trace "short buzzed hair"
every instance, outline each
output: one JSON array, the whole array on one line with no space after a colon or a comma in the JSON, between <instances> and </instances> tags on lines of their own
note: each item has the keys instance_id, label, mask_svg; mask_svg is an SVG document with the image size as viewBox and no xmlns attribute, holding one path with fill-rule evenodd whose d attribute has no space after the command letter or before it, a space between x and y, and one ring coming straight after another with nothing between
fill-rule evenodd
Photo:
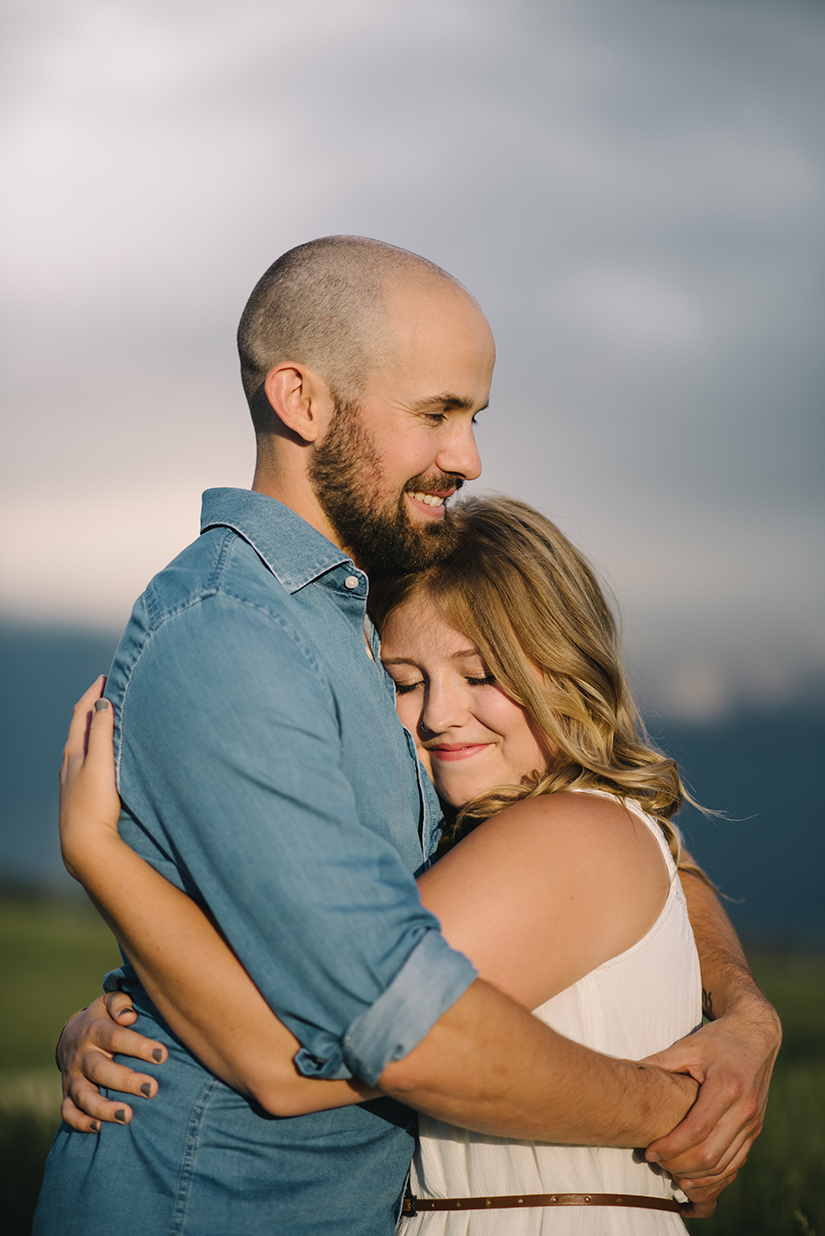
<instances>
[{"instance_id":1,"label":"short buzzed hair","mask_svg":"<svg viewBox=\"0 0 825 1236\"><path fill-rule=\"evenodd\" d=\"M290 250L273 263L256 285L242 314L237 337L243 385L257 434L271 430L271 408L258 394L268 372L279 363L292 361L309 366L324 378L336 398L353 398L362 393L369 373L383 359L391 345L386 303L386 286L396 277L445 279L458 288L458 282L435 264L404 249L364 237L342 235L315 239Z\"/></svg>"}]
</instances>

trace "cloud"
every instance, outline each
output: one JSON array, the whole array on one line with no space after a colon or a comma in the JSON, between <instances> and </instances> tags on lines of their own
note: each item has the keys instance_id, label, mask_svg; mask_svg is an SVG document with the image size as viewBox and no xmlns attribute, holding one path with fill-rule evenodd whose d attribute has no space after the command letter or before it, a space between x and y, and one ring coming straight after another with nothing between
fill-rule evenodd
<instances>
[{"instance_id":1,"label":"cloud","mask_svg":"<svg viewBox=\"0 0 825 1236\"><path fill-rule=\"evenodd\" d=\"M820 603L815 547L824 525L820 472L825 164L821 135L825 13L801 0L741 5L735 0L595 0L501 3L486 0L206 0L122 0L118 3L21 0L6 6L0 165L6 183L0 244L6 274L0 309L8 360L3 387L6 609L80 620L121 615L133 594L196 526L198 488L222 482L248 484L252 445L231 339L251 284L277 253L313 235L342 231L376 235L426 254L460 277L485 305L500 345L492 408L481 420L486 486L520 493L581 531L581 541L609 566L645 653L652 693L687 711L778 689L758 666L779 663L784 691L825 662L822 646L759 579L759 545L769 545L784 595Z\"/></svg>"},{"instance_id":2,"label":"cloud","mask_svg":"<svg viewBox=\"0 0 825 1236\"><path fill-rule=\"evenodd\" d=\"M550 318L595 337L595 345L606 343L632 349L682 348L691 346L701 338L704 328L702 311L679 291L659 278L636 271L606 270L584 270L557 285L545 296L544 307Z\"/></svg>"}]
</instances>

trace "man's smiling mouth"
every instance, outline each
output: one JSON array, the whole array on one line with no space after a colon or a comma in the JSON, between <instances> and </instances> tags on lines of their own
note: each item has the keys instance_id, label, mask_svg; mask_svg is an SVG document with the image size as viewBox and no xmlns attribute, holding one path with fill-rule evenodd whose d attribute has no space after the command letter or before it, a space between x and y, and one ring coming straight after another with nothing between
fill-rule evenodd
<instances>
[{"instance_id":1,"label":"man's smiling mouth","mask_svg":"<svg viewBox=\"0 0 825 1236\"><path fill-rule=\"evenodd\" d=\"M445 514L446 503L457 491L457 486L448 490L437 491L411 490L405 491L408 498L429 508L433 514L440 515Z\"/></svg>"},{"instance_id":2,"label":"man's smiling mouth","mask_svg":"<svg viewBox=\"0 0 825 1236\"><path fill-rule=\"evenodd\" d=\"M413 492L410 496L427 505L435 507L444 505L446 500L446 496L421 492Z\"/></svg>"}]
</instances>

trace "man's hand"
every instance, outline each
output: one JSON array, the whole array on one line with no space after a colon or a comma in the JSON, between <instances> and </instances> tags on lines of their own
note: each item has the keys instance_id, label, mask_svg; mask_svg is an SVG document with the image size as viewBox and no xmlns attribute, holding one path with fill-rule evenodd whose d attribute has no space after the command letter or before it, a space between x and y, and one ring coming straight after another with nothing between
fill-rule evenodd
<instances>
[{"instance_id":1,"label":"man's hand","mask_svg":"<svg viewBox=\"0 0 825 1236\"><path fill-rule=\"evenodd\" d=\"M129 1104L103 1098L99 1086L152 1099L157 1092L158 1084L154 1077L139 1073L113 1060L113 1054L123 1054L159 1064L165 1062L168 1052L163 1044L146 1038L127 1028L136 1018L130 997L124 993L113 993L97 999L88 1009L75 1015L66 1025L59 1040L56 1056L62 1075L64 1097L61 1110L63 1121L79 1132L99 1132L102 1121L127 1124L133 1116Z\"/></svg>"},{"instance_id":2,"label":"man's hand","mask_svg":"<svg viewBox=\"0 0 825 1236\"><path fill-rule=\"evenodd\" d=\"M647 1160L659 1163L676 1178L692 1202L685 1212L688 1217L703 1217L714 1212L716 1198L735 1178L763 1124L771 1075L782 1038L778 1015L754 984L751 993L740 995L731 1011L670 1048L651 1057L650 1061L666 1069L690 1073L700 1084L699 1094L687 1117L668 1135L649 1146Z\"/></svg>"}]
</instances>

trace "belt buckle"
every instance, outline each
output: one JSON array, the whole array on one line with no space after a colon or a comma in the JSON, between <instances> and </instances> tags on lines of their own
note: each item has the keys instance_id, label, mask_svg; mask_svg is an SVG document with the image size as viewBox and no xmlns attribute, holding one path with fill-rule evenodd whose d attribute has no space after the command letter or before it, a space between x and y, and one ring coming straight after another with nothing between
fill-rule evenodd
<instances>
[{"instance_id":1,"label":"belt buckle","mask_svg":"<svg viewBox=\"0 0 825 1236\"><path fill-rule=\"evenodd\" d=\"M417 1215L416 1197L409 1192L407 1192L404 1196L402 1208L402 1215L404 1216L413 1217Z\"/></svg>"}]
</instances>

